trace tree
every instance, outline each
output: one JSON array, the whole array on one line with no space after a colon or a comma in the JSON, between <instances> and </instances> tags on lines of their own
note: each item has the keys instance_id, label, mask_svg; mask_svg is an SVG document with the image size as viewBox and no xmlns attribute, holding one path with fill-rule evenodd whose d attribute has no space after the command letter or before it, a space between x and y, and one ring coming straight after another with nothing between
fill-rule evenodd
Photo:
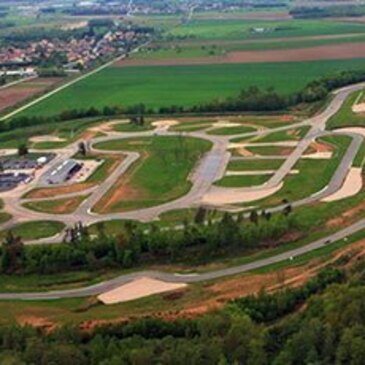
<instances>
[{"instance_id":1,"label":"tree","mask_svg":"<svg viewBox=\"0 0 365 365\"><path fill-rule=\"evenodd\" d=\"M16 270L21 266L21 262L23 258L24 254L24 244L20 236L15 236L12 231L8 231L8 232L2 245L2 250L3 250L1 258L1 267L4 272L12 272Z\"/></svg>"},{"instance_id":2,"label":"tree","mask_svg":"<svg viewBox=\"0 0 365 365\"><path fill-rule=\"evenodd\" d=\"M257 212L256 210L252 210L250 214L250 218L249 218L252 223L258 224L259 217Z\"/></svg>"},{"instance_id":3,"label":"tree","mask_svg":"<svg viewBox=\"0 0 365 365\"><path fill-rule=\"evenodd\" d=\"M203 207L200 206L198 209L194 218L194 223L197 224L203 224L205 221L207 213L207 210Z\"/></svg>"},{"instance_id":4,"label":"tree","mask_svg":"<svg viewBox=\"0 0 365 365\"><path fill-rule=\"evenodd\" d=\"M27 155L29 151L27 145L24 143L23 143L18 146L18 156L23 156Z\"/></svg>"},{"instance_id":5,"label":"tree","mask_svg":"<svg viewBox=\"0 0 365 365\"><path fill-rule=\"evenodd\" d=\"M80 143L79 141L78 147L78 151L82 156L86 156L87 152L87 150L85 142L81 141Z\"/></svg>"}]
</instances>

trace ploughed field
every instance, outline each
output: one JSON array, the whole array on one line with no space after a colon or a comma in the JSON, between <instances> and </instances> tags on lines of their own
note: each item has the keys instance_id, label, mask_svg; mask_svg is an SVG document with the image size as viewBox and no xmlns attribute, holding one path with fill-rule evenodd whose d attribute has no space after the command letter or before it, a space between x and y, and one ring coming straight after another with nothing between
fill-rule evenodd
<instances>
[{"instance_id":1,"label":"ploughed field","mask_svg":"<svg viewBox=\"0 0 365 365\"><path fill-rule=\"evenodd\" d=\"M256 86L263 88L274 87L279 93L287 95L300 90L312 80L343 70L356 69L362 68L364 63L363 59L355 59L351 60L333 60L325 61L235 64L214 64L186 66L176 66L110 67L65 89L24 111L20 115L38 116L36 115L51 116L72 109L86 109L90 107L102 108L106 106L129 106L143 103L152 108L166 107L174 105L189 107L210 102L216 99L222 99L237 95L241 89Z\"/></svg>"},{"instance_id":2,"label":"ploughed field","mask_svg":"<svg viewBox=\"0 0 365 365\"><path fill-rule=\"evenodd\" d=\"M57 83L63 79L57 78L36 78L30 80L7 87L0 89L0 112L5 110L16 105L17 104L22 102L27 99L43 92Z\"/></svg>"}]
</instances>

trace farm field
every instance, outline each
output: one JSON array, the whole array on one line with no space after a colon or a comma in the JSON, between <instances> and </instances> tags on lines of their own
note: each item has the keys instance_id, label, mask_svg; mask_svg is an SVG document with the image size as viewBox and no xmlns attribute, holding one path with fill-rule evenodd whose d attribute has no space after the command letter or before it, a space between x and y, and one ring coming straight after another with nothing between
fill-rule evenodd
<instances>
[{"instance_id":1,"label":"farm field","mask_svg":"<svg viewBox=\"0 0 365 365\"><path fill-rule=\"evenodd\" d=\"M255 40L231 40L203 41L196 42L190 41L181 41L177 44L173 42L156 42L151 45L132 55L130 59L138 60L180 58L207 57L215 58L215 56L224 55L228 52L239 51L253 51L276 50L316 47L330 45L344 45L347 43L361 42L365 41L365 36L362 32L358 34L350 34L328 35L303 37L283 38Z\"/></svg>"},{"instance_id":2,"label":"farm field","mask_svg":"<svg viewBox=\"0 0 365 365\"><path fill-rule=\"evenodd\" d=\"M20 103L29 98L37 95L52 87L58 83L63 79L61 78L37 78L26 81L4 88L0 88L0 112L1 112Z\"/></svg>"},{"instance_id":3,"label":"farm field","mask_svg":"<svg viewBox=\"0 0 365 365\"><path fill-rule=\"evenodd\" d=\"M294 37L320 35L355 33L364 32L365 28L364 24L349 23L318 20L297 20L275 21L268 21L246 20L243 22L240 20L194 20L180 27L172 29L166 36L166 38L180 39L184 40L188 39L195 40L228 39L258 39L284 37ZM260 28L266 30L262 32L257 32L253 31L254 28L258 29Z\"/></svg>"},{"instance_id":4,"label":"farm field","mask_svg":"<svg viewBox=\"0 0 365 365\"><path fill-rule=\"evenodd\" d=\"M179 65L218 64L242 64L257 63L280 62L295 62L321 60L327 60L336 59L334 60L361 58L365 57L365 43L361 42L355 42L351 43L339 44L302 48L298 48L294 47L287 49L251 51L235 51L204 57L175 58L142 60L134 60L120 61L119 66L136 65Z\"/></svg>"},{"instance_id":5,"label":"farm field","mask_svg":"<svg viewBox=\"0 0 365 365\"><path fill-rule=\"evenodd\" d=\"M85 109L91 107L101 108L114 105L129 106L144 103L147 107L156 109L173 105L189 107L235 95L242 89L253 85L261 88L274 87L280 94L290 94L300 90L311 81L320 77L344 70L361 68L363 64L362 58L352 60L339 60L286 63L250 64L232 64L181 66L110 67L88 78L77 83L39 103L23 111L18 115L37 116L51 116L70 109Z\"/></svg>"}]
</instances>

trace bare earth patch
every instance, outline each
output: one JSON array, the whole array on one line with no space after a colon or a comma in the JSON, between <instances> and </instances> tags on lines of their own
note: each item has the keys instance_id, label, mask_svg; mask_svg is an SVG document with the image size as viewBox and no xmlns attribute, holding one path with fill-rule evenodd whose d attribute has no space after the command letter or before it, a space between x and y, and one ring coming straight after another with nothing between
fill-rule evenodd
<instances>
[{"instance_id":1,"label":"bare earth patch","mask_svg":"<svg viewBox=\"0 0 365 365\"><path fill-rule=\"evenodd\" d=\"M63 79L57 78L37 78L0 90L0 112L19 103L46 90L48 88L54 85Z\"/></svg>"},{"instance_id":2,"label":"bare earth patch","mask_svg":"<svg viewBox=\"0 0 365 365\"><path fill-rule=\"evenodd\" d=\"M249 189L245 188L232 188L212 187L208 193L203 197L203 204L219 206L227 204L233 204L238 203L251 202L265 198L272 195L281 189L284 183L282 183L274 187L266 189L254 190L250 191Z\"/></svg>"},{"instance_id":3,"label":"bare earth patch","mask_svg":"<svg viewBox=\"0 0 365 365\"><path fill-rule=\"evenodd\" d=\"M96 184L90 183L78 183L80 184L75 184L64 186L52 188L42 188L33 190L29 192L26 196L27 199L36 199L51 198L55 196L81 192L90 188L94 186Z\"/></svg>"},{"instance_id":4,"label":"bare earth patch","mask_svg":"<svg viewBox=\"0 0 365 365\"><path fill-rule=\"evenodd\" d=\"M33 143L54 142L62 142L66 141L66 139L58 137L59 136L49 135L44 135L40 136L34 136L29 139L30 142Z\"/></svg>"}]
</instances>

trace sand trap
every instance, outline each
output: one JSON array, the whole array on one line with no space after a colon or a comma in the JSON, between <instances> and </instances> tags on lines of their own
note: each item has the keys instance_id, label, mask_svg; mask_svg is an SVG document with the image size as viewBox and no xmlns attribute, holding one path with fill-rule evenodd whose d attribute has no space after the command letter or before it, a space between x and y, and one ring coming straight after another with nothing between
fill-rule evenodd
<instances>
[{"instance_id":1,"label":"sand trap","mask_svg":"<svg viewBox=\"0 0 365 365\"><path fill-rule=\"evenodd\" d=\"M331 159L332 157L332 152L318 152L309 154L305 155L302 155L301 159Z\"/></svg>"},{"instance_id":2,"label":"sand trap","mask_svg":"<svg viewBox=\"0 0 365 365\"><path fill-rule=\"evenodd\" d=\"M187 286L187 284L181 283L169 283L146 277L142 277L144 278L136 279L131 282L121 286L115 289L102 294L97 297L102 303L107 304L114 304L133 300L156 294L179 289L183 288Z\"/></svg>"},{"instance_id":3,"label":"sand trap","mask_svg":"<svg viewBox=\"0 0 365 365\"><path fill-rule=\"evenodd\" d=\"M359 102L363 97L363 92L361 92L358 96L354 103L352 107L352 111L355 113L360 113L365 112L365 103L363 102L359 103Z\"/></svg>"},{"instance_id":4,"label":"sand trap","mask_svg":"<svg viewBox=\"0 0 365 365\"><path fill-rule=\"evenodd\" d=\"M272 188L263 188L256 190L252 190L245 188L232 188L212 187L210 191L203 197L202 203L209 205L219 205L239 203L246 202L252 202L261 199L265 198L277 192L283 187L283 183L280 184Z\"/></svg>"},{"instance_id":5,"label":"sand trap","mask_svg":"<svg viewBox=\"0 0 365 365\"><path fill-rule=\"evenodd\" d=\"M243 124L233 122L225 121L221 120L223 121L219 121L213 124L212 127L217 128L222 128L244 126Z\"/></svg>"},{"instance_id":6,"label":"sand trap","mask_svg":"<svg viewBox=\"0 0 365 365\"><path fill-rule=\"evenodd\" d=\"M359 103L361 104L353 105L352 107L352 111L355 113L361 113L365 112L365 103Z\"/></svg>"},{"instance_id":7,"label":"sand trap","mask_svg":"<svg viewBox=\"0 0 365 365\"><path fill-rule=\"evenodd\" d=\"M50 142L62 142L66 141L66 139L51 135L43 135L41 136L34 136L29 139L32 143Z\"/></svg>"},{"instance_id":8,"label":"sand trap","mask_svg":"<svg viewBox=\"0 0 365 365\"><path fill-rule=\"evenodd\" d=\"M225 174L225 176L247 176L266 175L273 175L278 170L260 170L254 171L256 170L246 171L232 171L228 170ZM292 170L291 169L290 174L298 174L299 172L299 170Z\"/></svg>"},{"instance_id":9,"label":"sand trap","mask_svg":"<svg viewBox=\"0 0 365 365\"><path fill-rule=\"evenodd\" d=\"M298 145L298 141L284 141L280 142L274 142L262 143L254 142L256 143L249 142L233 143L229 143L228 148L229 149L241 148L252 147L271 147L275 146L280 147L295 147Z\"/></svg>"},{"instance_id":10,"label":"sand trap","mask_svg":"<svg viewBox=\"0 0 365 365\"><path fill-rule=\"evenodd\" d=\"M158 121L152 122L152 126L153 126L159 129L168 129L168 128L179 124L180 123L176 120L160 120L162 121Z\"/></svg>"},{"instance_id":11,"label":"sand trap","mask_svg":"<svg viewBox=\"0 0 365 365\"><path fill-rule=\"evenodd\" d=\"M357 194L361 191L363 183L362 176L362 168L351 168L347 176L343 185L338 191L331 195L321 200L324 202L331 202L340 200L349 197L353 196Z\"/></svg>"},{"instance_id":12,"label":"sand trap","mask_svg":"<svg viewBox=\"0 0 365 365\"><path fill-rule=\"evenodd\" d=\"M361 127L347 127L349 128L344 128L338 129L334 132L339 133L343 132L346 133L352 133L362 135L364 138L365 136L365 128ZM365 112L365 109L364 110Z\"/></svg>"}]
</instances>

